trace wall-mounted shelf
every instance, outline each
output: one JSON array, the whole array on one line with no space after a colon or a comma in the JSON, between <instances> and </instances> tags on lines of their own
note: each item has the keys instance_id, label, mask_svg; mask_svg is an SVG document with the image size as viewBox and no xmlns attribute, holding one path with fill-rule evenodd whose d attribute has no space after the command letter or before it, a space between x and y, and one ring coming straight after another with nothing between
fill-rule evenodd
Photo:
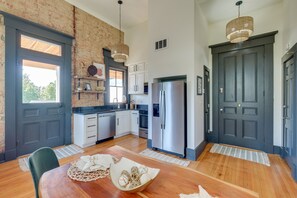
<instances>
[{"instance_id":1,"label":"wall-mounted shelf","mask_svg":"<svg viewBox=\"0 0 297 198\"><path fill-rule=\"evenodd\" d=\"M77 94L81 93L94 94L103 94L106 92L102 91L87 91L84 90L80 91L75 91L72 93Z\"/></svg>"},{"instance_id":2,"label":"wall-mounted shelf","mask_svg":"<svg viewBox=\"0 0 297 198\"><path fill-rule=\"evenodd\" d=\"M102 81L106 81L105 80L94 77L82 76L76 76L72 77L75 79L82 80L80 79L87 80Z\"/></svg>"},{"instance_id":3,"label":"wall-mounted shelf","mask_svg":"<svg viewBox=\"0 0 297 198\"><path fill-rule=\"evenodd\" d=\"M105 81L106 80L95 78L97 77L83 76L76 76L72 77L76 80L77 80L77 83L75 83L75 87L79 87L83 89L81 86L81 80L97 81L97 87L99 86L99 82L101 81ZM99 95L106 93L103 91L95 91L89 90L91 91L86 90L82 90L78 91L79 90L75 90L74 89L73 94L77 94L78 98L79 101L80 99L80 94L97 94L97 99L99 99Z\"/></svg>"}]
</instances>

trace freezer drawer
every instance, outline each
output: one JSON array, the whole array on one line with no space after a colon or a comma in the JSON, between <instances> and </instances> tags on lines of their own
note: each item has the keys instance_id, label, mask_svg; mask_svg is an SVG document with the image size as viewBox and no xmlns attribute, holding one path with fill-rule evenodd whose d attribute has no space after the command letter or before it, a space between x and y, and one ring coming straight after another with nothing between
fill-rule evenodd
<instances>
[{"instance_id":1,"label":"freezer drawer","mask_svg":"<svg viewBox=\"0 0 297 198\"><path fill-rule=\"evenodd\" d=\"M116 136L115 135L115 113L105 113L103 114L98 114L98 132L97 137L98 135L98 140L103 140L112 137Z\"/></svg>"}]
</instances>

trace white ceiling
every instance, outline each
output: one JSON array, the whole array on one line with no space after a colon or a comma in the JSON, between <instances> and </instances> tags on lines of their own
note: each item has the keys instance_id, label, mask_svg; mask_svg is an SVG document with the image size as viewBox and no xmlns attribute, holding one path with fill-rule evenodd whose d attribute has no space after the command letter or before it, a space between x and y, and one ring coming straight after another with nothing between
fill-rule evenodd
<instances>
[{"instance_id":1,"label":"white ceiling","mask_svg":"<svg viewBox=\"0 0 297 198\"><path fill-rule=\"evenodd\" d=\"M108 23L117 28L119 27L119 6L117 2L119 0L65 0L68 2L83 10ZM233 18L237 15L237 6L235 6L236 0L197 0L200 4L201 8L209 23L213 23L222 20ZM122 11L122 25L123 29L129 28L146 21L148 17L148 0L123 0ZM284 0L243 0L243 3L241 7L241 12L243 15L251 12L283 1Z\"/></svg>"},{"instance_id":2,"label":"white ceiling","mask_svg":"<svg viewBox=\"0 0 297 198\"><path fill-rule=\"evenodd\" d=\"M104 21L117 28L119 28L119 7L118 0L65 0L73 5ZM148 0L123 0L122 9L122 28L125 29L129 28L146 21L148 17Z\"/></svg>"},{"instance_id":3,"label":"white ceiling","mask_svg":"<svg viewBox=\"0 0 297 198\"><path fill-rule=\"evenodd\" d=\"M209 23L212 23L227 19L233 18L237 16L238 11L238 7L234 4L238 1L236 0L197 0L200 4L201 8ZM272 5L278 3L282 2L284 0L243 0L243 4L241 6L241 14L244 15L249 13Z\"/></svg>"}]
</instances>

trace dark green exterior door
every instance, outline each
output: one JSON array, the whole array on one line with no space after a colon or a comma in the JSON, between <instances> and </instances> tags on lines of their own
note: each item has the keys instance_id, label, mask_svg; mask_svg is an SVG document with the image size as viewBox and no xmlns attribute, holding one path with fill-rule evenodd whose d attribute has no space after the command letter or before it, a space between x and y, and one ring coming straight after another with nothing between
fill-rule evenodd
<instances>
[{"instance_id":1,"label":"dark green exterior door","mask_svg":"<svg viewBox=\"0 0 297 198\"><path fill-rule=\"evenodd\" d=\"M256 47L223 53L219 54L219 79L218 83L219 89L218 97L219 117L219 142L229 144L257 149L264 150L264 102L265 96L264 77L264 46Z\"/></svg>"},{"instance_id":2,"label":"dark green exterior door","mask_svg":"<svg viewBox=\"0 0 297 198\"><path fill-rule=\"evenodd\" d=\"M65 102L70 102L65 100L65 80L67 75L68 75L64 65L64 49L63 45L50 40L41 38L30 34L29 35L23 32L18 32L17 53L16 83L17 98L16 103L17 116L16 114L17 122L16 126L17 134L17 154L18 156L30 153L41 147L56 147L64 144L65 118Z\"/></svg>"}]
</instances>

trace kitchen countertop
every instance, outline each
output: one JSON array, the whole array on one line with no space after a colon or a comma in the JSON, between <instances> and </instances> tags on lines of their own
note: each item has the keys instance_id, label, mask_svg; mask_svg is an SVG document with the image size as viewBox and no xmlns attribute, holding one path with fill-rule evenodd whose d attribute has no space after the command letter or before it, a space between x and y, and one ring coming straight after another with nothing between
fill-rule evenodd
<instances>
[{"instance_id":1,"label":"kitchen countertop","mask_svg":"<svg viewBox=\"0 0 297 198\"><path fill-rule=\"evenodd\" d=\"M119 109L114 107L117 107L114 105L97 106L87 107L76 107L72 108L72 113L75 114L85 115L92 114L96 114L107 113L121 111L132 110L143 111L143 110L147 111L148 109L148 105L145 105L137 104L137 109L127 109L125 108L125 104L121 104Z\"/></svg>"},{"instance_id":2,"label":"kitchen countertop","mask_svg":"<svg viewBox=\"0 0 297 198\"><path fill-rule=\"evenodd\" d=\"M111 109L107 110L107 109L102 110L94 109L87 109L89 110L74 111L73 114L87 115L90 114L99 114L108 113L122 111L136 110L134 109Z\"/></svg>"}]
</instances>

